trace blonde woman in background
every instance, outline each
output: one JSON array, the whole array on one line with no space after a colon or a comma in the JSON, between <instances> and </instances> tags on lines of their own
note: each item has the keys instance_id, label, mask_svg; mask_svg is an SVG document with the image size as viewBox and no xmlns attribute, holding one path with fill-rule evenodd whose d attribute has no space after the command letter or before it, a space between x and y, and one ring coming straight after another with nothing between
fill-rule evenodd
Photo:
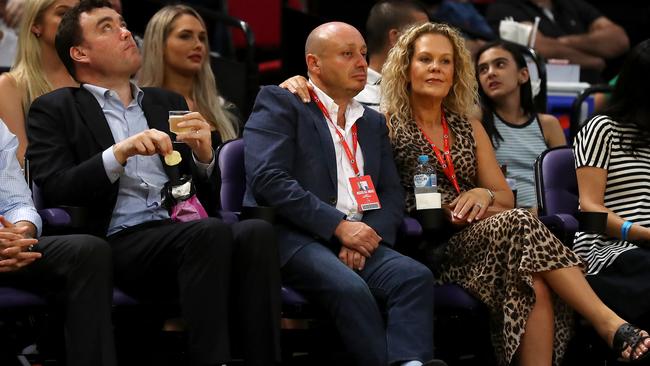
<instances>
[{"instance_id":1,"label":"blonde woman in background","mask_svg":"<svg viewBox=\"0 0 650 366\"><path fill-rule=\"evenodd\" d=\"M57 28L63 14L69 9L78 3L78 0L27 0L24 5L24 12L19 31L17 56L10 72L0 75L0 118L4 120L10 131L18 137L19 143L16 155L22 166L27 146L27 138L25 130L25 117L33 100L38 97L57 88L78 85L67 71L57 55L54 44Z\"/></svg>"},{"instance_id":2,"label":"blonde woman in background","mask_svg":"<svg viewBox=\"0 0 650 366\"><path fill-rule=\"evenodd\" d=\"M213 134L213 146L218 146L221 142L238 137L238 119L230 110L235 106L221 98L216 87L215 78L209 62L209 49L205 23L199 14L190 7L182 5L171 5L161 9L152 17L147 26L144 37L143 65L141 71L140 86L161 87L178 93L184 96L190 109L201 113L212 126Z\"/></svg>"}]
</instances>

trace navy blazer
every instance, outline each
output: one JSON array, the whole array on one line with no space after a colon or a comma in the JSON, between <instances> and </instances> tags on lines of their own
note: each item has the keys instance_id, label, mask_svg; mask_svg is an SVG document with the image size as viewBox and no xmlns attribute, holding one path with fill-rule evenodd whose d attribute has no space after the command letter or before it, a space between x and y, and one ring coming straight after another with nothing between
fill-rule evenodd
<instances>
[{"instance_id":1,"label":"navy blazer","mask_svg":"<svg viewBox=\"0 0 650 366\"><path fill-rule=\"evenodd\" d=\"M32 103L27 120L27 132L29 143L26 155L30 162L30 169L35 182L39 187L48 206L74 206L86 208L88 227L83 231L100 236L105 236L116 203L120 179L111 184L105 171L101 153L115 143L102 109L94 96L84 88L61 88L38 98ZM169 178L184 174L192 174L196 184L199 198L209 214L214 215L218 211L220 181L219 170L216 166L211 177L200 179L189 148L184 143L173 147L180 152L183 158L180 166L170 167L162 163ZM187 105L183 97L175 93L158 88L143 88L142 108L149 126L169 134L168 110L188 110Z\"/></svg>"},{"instance_id":2,"label":"navy blazer","mask_svg":"<svg viewBox=\"0 0 650 366\"><path fill-rule=\"evenodd\" d=\"M257 97L253 111L244 129L245 157L247 190L243 204L249 206L262 205L274 207L281 218L282 223L278 226L278 238L282 265L304 245L318 241L338 251L340 244L333 236L335 229L345 215L336 209L337 197L337 174L334 145L325 117L315 103L304 104L299 98L279 87L269 86L261 89ZM383 239L383 244L394 245L396 233L403 217L405 201L392 153L384 116L366 107L364 113L356 123L358 127L358 139L364 158L364 173L371 176L383 208L364 213L363 221L375 230Z\"/></svg>"}]
</instances>

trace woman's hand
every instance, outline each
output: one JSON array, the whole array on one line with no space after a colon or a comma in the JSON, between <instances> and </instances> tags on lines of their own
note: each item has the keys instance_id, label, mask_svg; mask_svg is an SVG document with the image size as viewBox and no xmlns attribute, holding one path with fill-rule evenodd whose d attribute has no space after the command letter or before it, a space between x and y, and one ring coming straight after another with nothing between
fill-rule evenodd
<instances>
[{"instance_id":1,"label":"woman's hand","mask_svg":"<svg viewBox=\"0 0 650 366\"><path fill-rule=\"evenodd\" d=\"M488 190L484 188L474 188L474 189L461 193L455 200L451 202L449 206L452 211L451 214L454 219L465 221L468 223L479 220L485 217L485 214L493 200Z\"/></svg>"},{"instance_id":2,"label":"woman's hand","mask_svg":"<svg viewBox=\"0 0 650 366\"><path fill-rule=\"evenodd\" d=\"M454 216L452 207L447 206L443 206L442 208L446 219L454 228L459 230L469 225L469 223L465 220L459 219Z\"/></svg>"},{"instance_id":3,"label":"woman's hand","mask_svg":"<svg viewBox=\"0 0 650 366\"><path fill-rule=\"evenodd\" d=\"M296 75L286 80L279 85L279 87L286 89L295 95L301 98L304 103L307 103L311 101L310 92L313 88L309 83L307 79L300 75Z\"/></svg>"}]
</instances>

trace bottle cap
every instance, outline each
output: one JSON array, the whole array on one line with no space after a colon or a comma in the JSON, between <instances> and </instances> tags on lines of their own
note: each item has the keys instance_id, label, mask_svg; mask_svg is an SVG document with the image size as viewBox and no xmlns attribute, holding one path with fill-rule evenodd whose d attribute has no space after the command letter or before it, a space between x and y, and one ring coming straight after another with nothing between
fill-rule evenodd
<instances>
[{"instance_id":1,"label":"bottle cap","mask_svg":"<svg viewBox=\"0 0 650 366\"><path fill-rule=\"evenodd\" d=\"M418 156L418 162L421 163L426 163L430 160L429 159L428 155L422 155Z\"/></svg>"}]
</instances>

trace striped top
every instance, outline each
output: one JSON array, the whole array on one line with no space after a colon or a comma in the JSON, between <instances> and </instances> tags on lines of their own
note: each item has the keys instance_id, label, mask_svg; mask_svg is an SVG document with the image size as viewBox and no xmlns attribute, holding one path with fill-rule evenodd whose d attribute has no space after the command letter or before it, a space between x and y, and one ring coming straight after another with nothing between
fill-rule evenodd
<instances>
[{"instance_id":1,"label":"striped top","mask_svg":"<svg viewBox=\"0 0 650 366\"><path fill-rule=\"evenodd\" d=\"M517 125L505 121L496 114L494 114L494 120L495 128L504 139L496 141L496 136L494 136L495 153L498 162L502 165L507 165L507 178L512 178L515 180L517 193L516 198L518 207L533 207L537 205L533 165L535 160L547 147L540 122L536 114L523 124Z\"/></svg>"},{"instance_id":2,"label":"striped top","mask_svg":"<svg viewBox=\"0 0 650 366\"><path fill-rule=\"evenodd\" d=\"M600 115L591 119L581 130L577 135L574 142L574 153L576 161L576 168L588 166L607 170L607 180L604 196L604 205L621 218L646 227L650 227L650 157L650 147L636 148L637 155L633 156L629 151L622 149L621 141L629 142L634 135L638 135L639 131L634 126L622 125L606 116ZM573 250L589 263L588 274L593 275L610 265L622 253L631 249L638 248L634 244L601 234L590 234L578 232L575 237Z\"/></svg>"}]
</instances>

